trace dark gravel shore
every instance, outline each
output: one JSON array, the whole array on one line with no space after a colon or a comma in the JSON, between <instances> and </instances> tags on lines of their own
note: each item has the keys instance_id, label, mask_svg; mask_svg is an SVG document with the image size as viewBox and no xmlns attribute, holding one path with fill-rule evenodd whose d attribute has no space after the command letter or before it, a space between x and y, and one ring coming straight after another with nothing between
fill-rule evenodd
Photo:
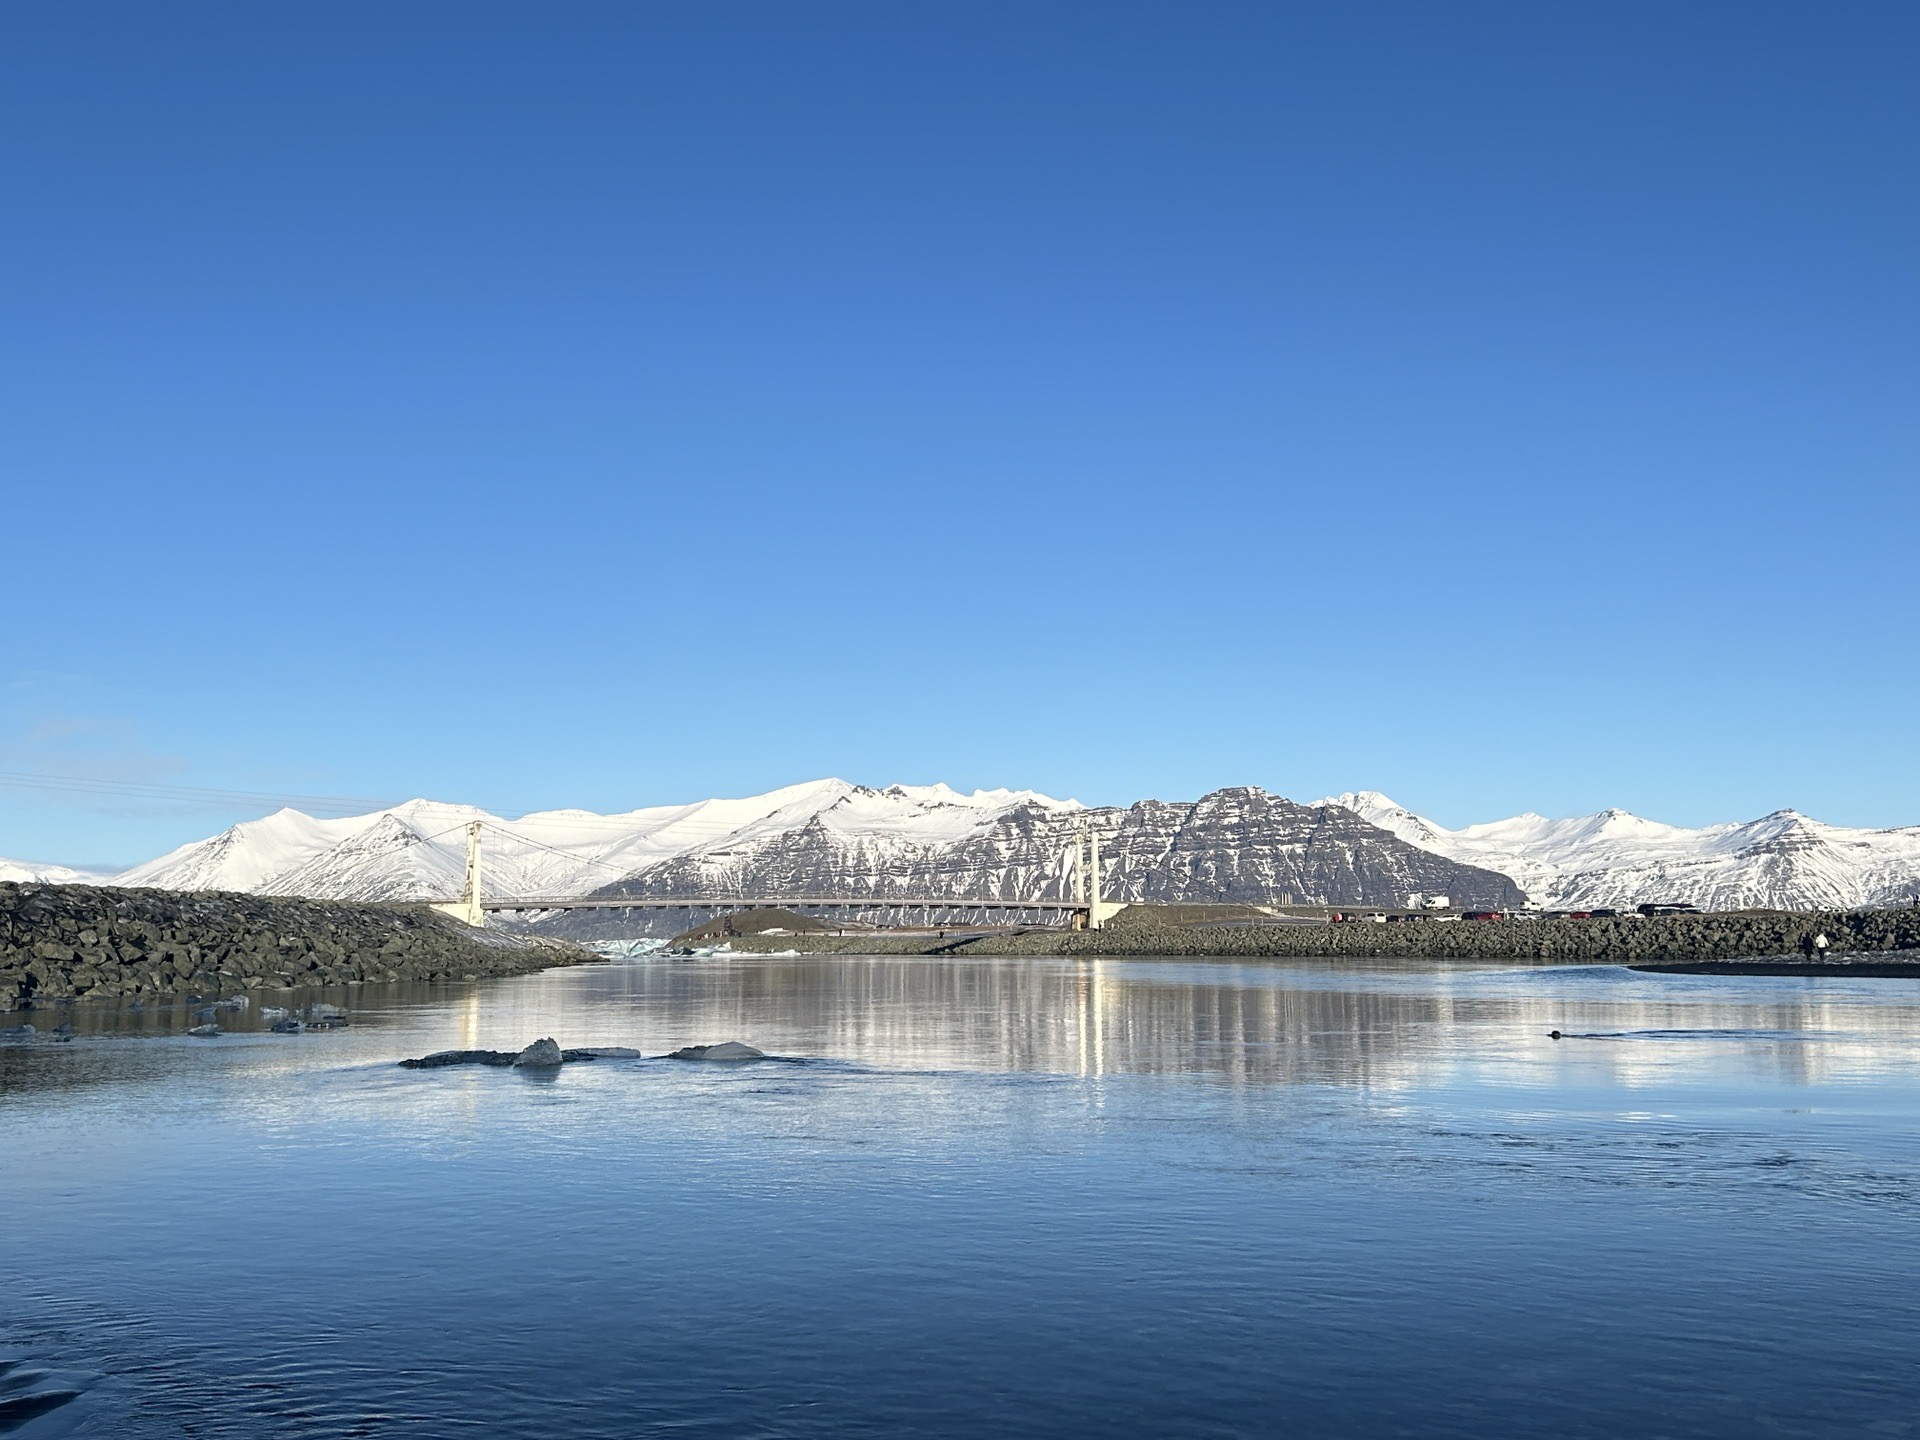
<instances>
[{"instance_id":1,"label":"dark gravel shore","mask_svg":"<svg viewBox=\"0 0 1920 1440\"><path fill-rule=\"evenodd\" d=\"M41 884L0 884L0 1011L32 1008L51 1001L197 992L208 998L259 989L286 990L375 982L475 979L597 961L603 957L570 944L496 930L475 931L422 905L352 904L208 891L191 892Z\"/></svg>"},{"instance_id":2,"label":"dark gravel shore","mask_svg":"<svg viewBox=\"0 0 1920 1440\"><path fill-rule=\"evenodd\" d=\"M1390 957L1643 965L1737 960L1788 964L1813 936L1825 933L1834 949L1851 954L1908 951L1920 962L1920 909L1801 912L1768 911L1646 917L1314 925L1197 925L1170 923L1151 908L1136 905L1098 932L1044 930L1010 933L891 936L884 931L854 936L783 935L732 939L734 950L917 954L1251 957Z\"/></svg>"}]
</instances>

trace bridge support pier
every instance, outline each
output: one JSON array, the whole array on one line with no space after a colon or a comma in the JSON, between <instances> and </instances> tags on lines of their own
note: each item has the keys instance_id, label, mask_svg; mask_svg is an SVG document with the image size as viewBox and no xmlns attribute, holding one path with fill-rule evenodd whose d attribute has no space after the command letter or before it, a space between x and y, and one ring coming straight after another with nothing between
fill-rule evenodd
<instances>
[{"instance_id":1,"label":"bridge support pier","mask_svg":"<svg viewBox=\"0 0 1920 1440\"><path fill-rule=\"evenodd\" d=\"M1120 903L1104 901L1101 896L1101 873L1098 838L1091 826L1084 826L1076 833L1073 857L1075 880L1075 899L1085 908L1075 912L1074 928L1098 930L1104 928L1105 923L1126 906Z\"/></svg>"}]
</instances>

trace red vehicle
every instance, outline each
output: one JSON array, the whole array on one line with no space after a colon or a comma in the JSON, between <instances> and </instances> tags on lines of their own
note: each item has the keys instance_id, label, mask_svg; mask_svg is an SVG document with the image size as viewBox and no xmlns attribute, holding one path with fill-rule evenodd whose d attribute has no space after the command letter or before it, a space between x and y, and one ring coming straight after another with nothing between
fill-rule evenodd
<instances>
[{"instance_id":1,"label":"red vehicle","mask_svg":"<svg viewBox=\"0 0 1920 1440\"><path fill-rule=\"evenodd\" d=\"M1501 921L1506 919L1505 913L1496 911L1481 911L1477 912L1466 912L1462 918L1469 921Z\"/></svg>"}]
</instances>

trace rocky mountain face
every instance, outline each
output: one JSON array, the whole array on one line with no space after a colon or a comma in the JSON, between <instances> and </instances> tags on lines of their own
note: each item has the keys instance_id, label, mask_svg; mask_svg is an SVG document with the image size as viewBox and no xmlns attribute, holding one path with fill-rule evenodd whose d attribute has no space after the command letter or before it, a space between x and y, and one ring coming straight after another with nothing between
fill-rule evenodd
<instances>
[{"instance_id":1,"label":"rocky mountain face","mask_svg":"<svg viewBox=\"0 0 1920 1440\"><path fill-rule=\"evenodd\" d=\"M1109 899L1152 902L1329 903L1399 907L1414 892L1449 894L1457 903L1494 907L1520 903L1520 889L1506 876L1419 849L1339 806L1307 807L1251 787L1220 790L1191 803L1144 801L1127 808L1079 809L1029 798L1012 804L960 836L922 840L849 831L823 813L792 829L681 855L597 890L598 898L659 898L737 895L868 897L923 896L959 899L1069 898L1074 892L1069 855L1077 829L1089 825L1101 839L1102 894Z\"/></svg>"}]
</instances>

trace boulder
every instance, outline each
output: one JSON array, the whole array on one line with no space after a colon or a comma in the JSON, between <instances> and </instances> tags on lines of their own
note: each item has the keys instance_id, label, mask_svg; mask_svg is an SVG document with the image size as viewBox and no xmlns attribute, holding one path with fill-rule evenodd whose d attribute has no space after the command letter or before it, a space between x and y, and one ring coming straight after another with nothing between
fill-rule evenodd
<instances>
[{"instance_id":1,"label":"boulder","mask_svg":"<svg viewBox=\"0 0 1920 1440\"><path fill-rule=\"evenodd\" d=\"M739 1042L724 1042L719 1044L685 1047L670 1053L667 1058L679 1060L717 1061L746 1061L766 1058L763 1051Z\"/></svg>"},{"instance_id":2,"label":"boulder","mask_svg":"<svg viewBox=\"0 0 1920 1440\"><path fill-rule=\"evenodd\" d=\"M552 1068L563 1064L563 1055L556 1041L551 1038L543 1038L532 1043L519 1052L512 1064L517 1068Z\"/></svg>"}]
</instances>

